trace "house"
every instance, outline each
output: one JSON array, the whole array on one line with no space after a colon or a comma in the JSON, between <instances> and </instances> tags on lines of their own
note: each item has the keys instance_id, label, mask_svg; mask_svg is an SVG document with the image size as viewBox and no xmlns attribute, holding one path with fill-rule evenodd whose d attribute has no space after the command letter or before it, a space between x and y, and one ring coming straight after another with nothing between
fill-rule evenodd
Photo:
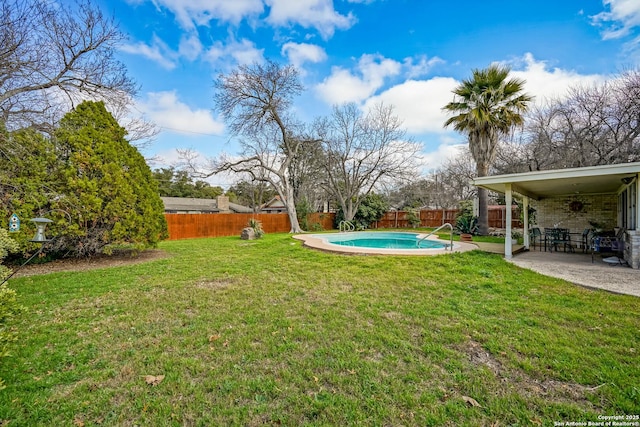
<instances>
[{"instance_id":1,"label":"house","mask_svg":"<svg viewBox=\"0 0 640 427\"><path fill-rule=\"evenodd\" d=\"M474 185L493 191L505 194L506 204L511 205L514 196L523 200L525 249L529 247L528 216L528 207L532 206L536 211L537 227L564 227L576 232L591 228L595 222L604 229L621 229L624 240L623 257L632 268L640 269L640 217L639 213L640 199L639 183L640 177L640 162L621 164L597 166L482 177L473 180ZM511 238L511 211L507 209L507 229L505 243L505 255L508 259L512 257Z\"/></svg>"},{"instance_id":2,"label":"house","mask_svg":"<svg viewBox=\"0 0 640 427\"><path fill-rule=\"evenodd\" d=\"M192 198L172 197L161 197L164 205L164 213L187 213L191 214L212 213L253 213L252 209L248 207L230 202L228 196L219 196L215 199Z\"/></svg>"},{"instance_id":3,"label":"house","mask_svg":"<svg viewBox=\"0 0 640 427\"><path fill-rule=\"evenodd\" d=\"M287 209L284 203L281 199L279 195L276 195L270 200L261 206L260 212L267 213L286 213Z\"/></svg>"}]
</instances>

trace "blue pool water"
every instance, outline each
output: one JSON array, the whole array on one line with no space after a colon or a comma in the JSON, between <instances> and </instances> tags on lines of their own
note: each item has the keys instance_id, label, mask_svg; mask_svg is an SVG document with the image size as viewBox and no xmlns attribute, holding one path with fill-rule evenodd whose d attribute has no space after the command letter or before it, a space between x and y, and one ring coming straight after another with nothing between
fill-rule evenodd
<instances>
[{"instance_id":1,"label":"blue pool water","mask_svg":"<svg viewBox=\"0 0 640 427\"><path fill-rule=\"evenodd\" d=\"M431 240L424 240L420 241L421 237L417 233L397 232L353 232L349 233L341 233L337 234L317 235L328 243L343 246L385 249L443 249L449 246L444 243Z\"/></svg>"}]
</instances>

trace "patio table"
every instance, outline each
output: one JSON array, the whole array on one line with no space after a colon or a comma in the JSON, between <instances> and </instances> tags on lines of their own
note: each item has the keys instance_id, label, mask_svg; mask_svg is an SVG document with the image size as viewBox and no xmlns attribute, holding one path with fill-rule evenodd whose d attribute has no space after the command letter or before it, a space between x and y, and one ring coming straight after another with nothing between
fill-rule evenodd
<instances>
[{"instance_id":1,"label":"patio table","mask_svg":"<svg viewBox=\"0 0 640 427\"><path fill-rule=\"evenodd\" d=\"M545 251L547 251L547 247L549 247L549 251L553 251L554 247L558 252L558 246L563 244L564 248L565 253L568 246L571 252L573 251L573 247L571 243L571 237L569 229L565 228L545 228L544 237L544 241Z\"/></svg>"},{"instance_id":2,"label":"patio table","mask_svg":"<svg viewBox=\"0 0 640 427\"><path fill-rule=\"evenodd\" d=\"M576 248L580 247L583 251L583 253L585 248L582 246L586 244L583 238L585 233L581 232L570 232L569 234L570 238L570 242L573 246L574 245L574 243Z\"/></svg>"}]
</instances>

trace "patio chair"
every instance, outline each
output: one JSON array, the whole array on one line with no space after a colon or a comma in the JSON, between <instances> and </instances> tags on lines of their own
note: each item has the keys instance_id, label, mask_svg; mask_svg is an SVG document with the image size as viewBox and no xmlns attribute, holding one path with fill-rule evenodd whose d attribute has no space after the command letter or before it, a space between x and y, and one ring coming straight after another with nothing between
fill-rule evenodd
<instances>
[{"instance_id":1,"label":"patio chair","mask_svg":"<svg viewBox=\"0 0 640 427\"><path fill-rule=\"evenodd\" d=\"M592 239L592 264L594 261L595 253L614 253L619 258L623 258L624 246L624 239L625 229L621 228L615 235L604 235L594 236Z\"/></svg>"},{"instance_id":2,"label":"patio chair","mask_svg":"<svg viewBox=\"0 0 640 427\"><path fill-rule=\"evenodd\" d=\"M568 248L570 252L574 252L574 247L571 241L570 233L569 229L563 228L554 228L549 232L550 236L550 244L551 250L555 249L557 253L559 246L562 246L565 253Z\"/></svg>"},{"instance_id":3,"label":"patio chair","mask_svg":"<svg viewBox=\"0 0 640 427\"><path fill-rule=\"evenodd\" d=\"M531 229L529 233L530 237L530 246L532 246L535 250L536 243L536 241L540 249L542 248L542 234L539 227L535 227Z\"/></svg>"}]
</instances>

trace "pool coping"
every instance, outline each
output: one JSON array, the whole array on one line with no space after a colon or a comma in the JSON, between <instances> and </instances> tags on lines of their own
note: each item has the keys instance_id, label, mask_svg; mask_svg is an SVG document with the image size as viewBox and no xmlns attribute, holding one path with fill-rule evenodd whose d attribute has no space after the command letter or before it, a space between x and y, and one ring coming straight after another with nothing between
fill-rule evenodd
<instances>
[{"instance_id":1,"label":"pool coping","mask_svg":"<svg viewBox=\"0 0 640 427\"><path fill-rule=\"evenodd\" d=\"M448 249L436 249L432 248L426 249L386 249L343 246L330 244L321 238L319 238L317 233L313 234L307 234L306 233L293 235L292 237L303 242L303 246L327 252L355 255L394 255L417 256L448 254L455 252L464 252L479 249L475 244L462 242L453 242L453 251ZM443 243L450 244L449 240L439 239L436 235L428 236L429 240L437 241ZM344 233L323 233L326 235L345 234L358 233L356 232L348 232ZM417 233L420 238L428 235L425 233Z\"/></svg>"}]
</instances>

